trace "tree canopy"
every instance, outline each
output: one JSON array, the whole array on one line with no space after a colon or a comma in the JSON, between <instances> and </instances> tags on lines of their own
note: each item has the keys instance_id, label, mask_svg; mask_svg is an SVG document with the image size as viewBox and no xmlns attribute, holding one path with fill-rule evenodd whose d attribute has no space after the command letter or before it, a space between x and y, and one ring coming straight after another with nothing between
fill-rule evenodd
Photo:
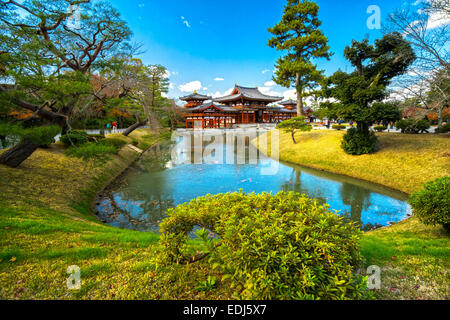
<instances>
[{"instance_id":1,"label":"tree canopy","mask_svg":"<svg viewBox=\"0 0 450 320\"><path fill-rule=\"evenodd\" d=\"M313 59L322 58L330 59L331 55L328 44L328 39L319 28L322 22L318 19L319 6L314 1L298 0L288 0L281 21L268 31L274 36L269 40L268 46L287 53L277 60L274 82L288 88L295 85L297 93L297 111L299 116L304 115L303 100L308 90L314 88L323 77L322 73L313 62Z\"/></svg>"}]
</instances>

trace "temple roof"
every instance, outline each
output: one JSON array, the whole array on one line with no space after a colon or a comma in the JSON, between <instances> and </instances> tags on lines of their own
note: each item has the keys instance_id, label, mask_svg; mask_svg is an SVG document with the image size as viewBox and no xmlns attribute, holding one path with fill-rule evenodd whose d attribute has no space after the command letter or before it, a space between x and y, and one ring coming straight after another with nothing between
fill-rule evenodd
<instances>
[{"instance_id":1,"label":"temple roof","mask_svg":"<svg viewBox=\"0 0 450 320\"><path fill-rule=\"evenodd\" d=\"M257 88L253 88L243 87L236 85L231 95L220 97L213 100L219 102L230 102L238 100L242 98L249 100L263 101L268 102L276 102L282 100L282 97L269 96L262 93Z\"/></svg>"},{"instance_id":2,"label":"temple roof","mask_svg":"<svg viewBox=\"0 0 450 320\"><path fill-rule=\"evenodd\" d=\"M295 109L289 109L282 107L268 107L267 110L272 111L282 112L291 113L297 113L297 110Z\"/></svg>"},{"instance_id":3,"label":"temple roof","mask_svg":"<svg viewBox=\"0 0 450 320\"><path fill-rule=\"evenodd\" d=\"M184 97L180 97L180 100L184 101L193 100L209 100L213 98L205 95L199 94L196 92L195 92L192 94Z\"/></svg>"},{"instance_id":4,"label":"temple roof","mask_svg":"<svg viewBox=\"0 0 450 320\"><path fill-rule=\"evenodd\" d=\"M211 107L214 107L218 109L223 112L237 112L242 109L239 109L239 110L232 107L230 107L213 103L214 102L203 104L192 108L186 109L185 107L184 111L188 113L191 113L197 111L202 111L207 109Z\"/></svg>"},{"instance_id":5,"label":"temple roof","mask_svg":"<svg viewBox=\"0 0 450 320\"><path fill-rule=\"evenodd\" d=\"M297 104L297 100L294 100L290 99L285 101L279 102L279 104L284 106L287 105L295 105Z\"/></svg>"}]
</instances>

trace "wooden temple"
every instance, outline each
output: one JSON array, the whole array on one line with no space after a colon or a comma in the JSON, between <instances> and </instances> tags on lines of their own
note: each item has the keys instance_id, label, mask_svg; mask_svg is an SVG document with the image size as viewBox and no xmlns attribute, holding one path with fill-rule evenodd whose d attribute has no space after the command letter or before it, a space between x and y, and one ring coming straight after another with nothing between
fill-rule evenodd
<instances>
[{"instance_id":1,"label":"wooden temple","mask_svg":"<svg viewBox=\"0 0 450 320\"><path fill-rule=\"evenodd\" d=\"M195 92L188 96L182 97L179 99L186 102L184 109L186 123L186 128L202 129L209 128L230 128L237 124L278 123L296 116L296 101L294 105L289 104L279 103L283 106L270 106L268 105L282 100L282 98L263 94L256 88L249 88L236 85L230 95L214 99L208 96L202 95Z\"/></svg>"}]
</instances>

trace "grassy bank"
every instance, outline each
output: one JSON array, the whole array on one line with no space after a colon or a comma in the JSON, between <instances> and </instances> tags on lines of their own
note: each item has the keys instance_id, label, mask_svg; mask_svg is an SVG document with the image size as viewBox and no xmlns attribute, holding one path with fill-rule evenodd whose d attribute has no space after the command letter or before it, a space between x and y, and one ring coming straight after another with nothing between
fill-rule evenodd
<instances>
[{"instance_id":1,"label":"grassy bank","mask_svg":"<svg viewBox=\"0 0 450 320\"><path fill-rule=\"evenodd\" d=\"M450 137L446 135L408 135L388 133L378 133L381 150L374 154L358 156L347 155L340 147L343 132L333 131L312 131L314 132L296 134L297 144L292 143L291 135L280 131L279 158L285 161L366 180L408 193L420 189L425 182L450 174ZM362 252L366 259L367 266L374 264L382 267L382 289L376 292L377 296L382 299L448 299L450 292L449 285L450 281L449 264L450 253L449 236L442 227L427 227L413 217L393 226L366 233L362 240ZM259 149L266 153L271 147L270 135L261 137Z\"/></svg>"},{"instance_id":2,"label":"grassy bank","mask_svg":"<svg viewBox=\"0 0 450 320\"><path fill-rule=\"evenodd\" d=\"M65 156L63 145L55 144L48 149L39 149L16 170L0 165L0 299L134 298L143 294L142 281L150 281L152 276L145 263L151 252L151 247L158 238L154 233L140 233L109 227L100 223L90 212L91 201L97 192L138 158L140 154L124 146L117 155L112 155L107 163L98 163ZM83 285L81 291L69 291L65 284L67 277L66 270L69 265L77 265L81 267ZM145 130L138 130L125 140L129 143L137 142L138 147L146 148L156 141L155 135Z\"/></svg>"}]
</instances>

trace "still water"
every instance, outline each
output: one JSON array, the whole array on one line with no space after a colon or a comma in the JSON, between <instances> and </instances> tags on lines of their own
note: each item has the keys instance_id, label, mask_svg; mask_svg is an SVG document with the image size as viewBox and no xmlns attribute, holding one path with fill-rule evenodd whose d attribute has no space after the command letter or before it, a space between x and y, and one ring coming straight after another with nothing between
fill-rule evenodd
<instances>
[{"instance_id":1,"label":"still water","mask_svg":"<svg viewBox=\"0 0 450 320\"><path fill-rule=\"evenodd\" d=\"M162 143L149 149L136 164L131 167L98 197L96 207L97 214L101 220L115 227L144 231L157 231L167 209L204 195L231 192L242 190L249 193L292 191L303 193L322 202L329 204L331 209L337 210L339 214L359 223L363 229L385 226L403 219L410 215L411 211L405 194L384 187L359 180L291 164L276 161L262 154L244 138L249 133L244 130L229 130L220 132L223 137L208 145L212 132L199 133L200 137L182 137L174 138L176 143ZM211 153L214 157L199 159L194 154L195 150L201 154ZM275 170L261 171L270 167ZM254 138L254 133L250 133L250 139Z\"/></svg>"}]
</instances>

